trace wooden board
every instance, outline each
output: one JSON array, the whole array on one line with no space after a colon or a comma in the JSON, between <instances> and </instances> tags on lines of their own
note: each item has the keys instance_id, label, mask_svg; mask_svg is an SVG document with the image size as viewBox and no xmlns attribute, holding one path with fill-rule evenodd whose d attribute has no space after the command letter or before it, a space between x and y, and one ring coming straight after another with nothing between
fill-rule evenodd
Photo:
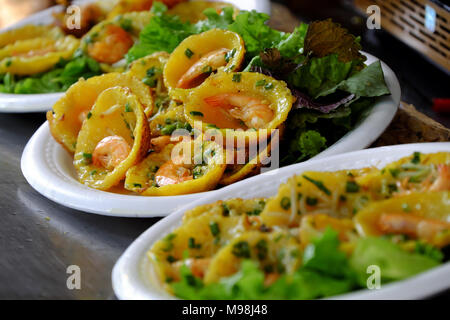
<instances>
[{"instance_id":1,"label":"wooden board","mask_svg":"<svg viewBox=\"0 0 450 320\"><path fill-rule=\"evenodd\" d=\"M402 41L428 57L450 72L450 13L429 0L354 0L355 6L364 14L366 14L366 9L371 5L379 5L381 13L381 26ZM430 7L436 12L435 31L431 32L425 25L426 6Z\"/></svg>"}]
</instances>

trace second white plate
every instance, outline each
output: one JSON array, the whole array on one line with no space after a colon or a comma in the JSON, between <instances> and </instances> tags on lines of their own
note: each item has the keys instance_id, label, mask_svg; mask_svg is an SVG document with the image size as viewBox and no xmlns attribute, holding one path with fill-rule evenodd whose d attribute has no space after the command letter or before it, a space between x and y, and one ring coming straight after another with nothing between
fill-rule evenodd
<instances>
[{"instance_id":1,"label":"second white plate","mask_svg":"<svg viewBox=\"0 0 450 320\"><path fill-rule=\"evenodd\" d=\"M232 198L241 198L248 199L273 196L277 193L279 185L294 175L307 171L333 171L374 166L380 168L403 157L408 156L417 151L424 153L450 152L450 143L424 143L416 144L393 146L365 150L339 155L324 159L314 160L286 167L277 171L275 175L261 175L220 190L213 194L203 198L182 208L155 224L144 233L128 248L115 265L112 275L113 288L119 299L174 299L154 281L151 266L146 256L146 252L150 249L155 242L171 232L180 225L185 212L198 206ZM335 297L337 299L419 299L449 288L450 284L450 262L412 278L386 285L380 290L364 290Z\"/></svg>"},{"instance_id":2,"label":"second white plate","mask_svg":"<svg viewBox=\"0 0 450 320\"><path fill-rule=\"evenodd\" d=\"M64 93L34 94L6 94L0 93L0 113L26 113L45 112L51 109L54 104L62 97ZM52 23L53 19L52 13L61 11L62 6L55 6L39 12L11 26L0 31L0 33L9 30L21 27L27 24L47 25ZM269 0L249 0L245 1L239 0L227 0L225 1L233 4L242 10L255 10L269 14L270 14L271 9ZM85 3L94 2L94 0L79 0L74 3ZM211 0L215 2L220 0Z\"/></svg>"}]
</instances>

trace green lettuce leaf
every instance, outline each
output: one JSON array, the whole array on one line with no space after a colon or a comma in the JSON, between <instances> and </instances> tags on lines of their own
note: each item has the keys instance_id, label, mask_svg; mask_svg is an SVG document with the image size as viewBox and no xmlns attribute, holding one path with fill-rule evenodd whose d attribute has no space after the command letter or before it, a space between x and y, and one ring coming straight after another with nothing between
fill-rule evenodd
<instances>
[{"instance_id":1,"label":"green lettuce leaf","mask_svg":"<svg viewBox=\"0 0 450 320\"><path fill-rule=\"evenodd\" d=\"M291 74L288 80L293 86L300 89L315 99L323 95L323 92L329 91L329 90L348 78L352 71L355 63L351 62L340 62L337 54L332 54L321 58L312 58L304 65Z\"/></svg>"},{"instance_id":2,"label":"green lettuce leaf","mask_svg":"<svg viewBox=\"0 0 450 320\"><path fill-rule=\"evenodd\" d=\"M127 61L130 62L156 52L164 51L170 53L185 39L190 36L216 28L223 29L227 29L230 24L234 22L233 15L234 10L230 7L224 8L220 14L211 8L204 11L206 19L195 24L188 22L183 22L179 16L171 15L167 13L167 7L163 4L159 2L155 2L152 8L153 16L148 25L144 28L140 34L138 42L131 48L127 54Z\"/></svg>"},{"instance_id":3,"label":"green lettuce leaf","mask_svg":"<svg viewBox=\"0 0 450 320\"><path fill-rule=\"evenodd\" d=\"M403 250L396 244L389 240L381 238L372 238L360 238L350 260L350 265L356 271L359 282L361 286L365 286L368 278L367 269L370 265L375 265L380 268L381 282L387 282L404 279L410 277L434 267L441 263L425 255L417 253L410 253Z\"/></svg>"},{"instance_id":4,"label":"green lettuce leaf","mask_svg":"<svg viewBox=\"0 0 450 320\"><path fill-rule=\"evenodd\" d=\"M206 9L203 13L207 18L206 20L200 21L195 25L196 30L197 28L196 33L199 33L210 30L215 28L220 29L227 29L234 21L233 15L235 10L231 7L224 7L220 14L213 8Z\"/></svg>"},{"instance_id":5,"label":"green lettuce leaf","mask_svg":"<svg viewBox=\"0 0 450 320\"><path fill-rule=\"evenodd\" d=\"M0 92L18 94L33 94L59 92L65 91L82 77L86 79L101 74L100 66L96 61L91 58L81 54L81 52L77 52L74 56L72 60L68 61L63 60L58 63L55 68L49 71L31 76L30 77L18 78L10 74L0 76Z\"/></svg>"},{"instance_id":6,"label":"green lettuce leaf","mask_svg":"<svg viewBox=\"0 0 450 320\"><path fill-rule=\"evenodd\" d=\"M347 79L328 89L319 92L316 96L326 96L340 90L354 94L360 97L377 97L389 94L391 94L385 82L384 76L380 61L376 61L359 72L354 74Z\"/></svg>"},{"instance_id":7,"label":"green lettuce leaf","mask_svg":"<svg viewBox=\"0 0 450 320\"><path fill-rule=\"evenodd\" d=\"M294 33L289 34L276 45L276 48L280 51L281 55L288 58L292 58L297 56L303 53L304 43L306 36L308 28L307 24L303 23L292 32Z\"/></svg>"},{"instance_id":8,"label":"green lettuce leaf","mask_svg":"<svg viewBox=\"0 0 450 320\"><path fill-rule=\"evenodd\" d=\"M300 110L295 110L291 111L287 124L287 131L285 135L289 137L284 143L282 148L281 161L282 166L307 160L315 156L346 133L349 129L351 120L352 110L350 107L339 107L341 108L327 114L314 111Z\"/></svg>"},{"instance_id":9,"label":"green lettuce leaf","mask_svg":"<svg viewBox=\"0 0 450 320\"><path fill-rule=\"evenodd\" d=\"M166 14L167 8L166 6L159 2L155 2L152 8L152 13L154 14L149 23L140 33L139 40L129 51L126 56L127 61L130 62L156 52L165 51L170 53L186 38L196 33L195 26L188 22L184 23L178 16Z\"/></svg>"},{"instance_id":10,"label":"green lettuce leaf","mask_svg":"<svg viewBox=\"0 0 450 320\"><path fill-rule=\"evenodd\" d=\"M242 262L240 271L229 277L222 278L219 282L206 285L199 279L194 277L186 266L181 269L182 280L172 284L175 295L183 299L200 300L258 300L293 299L297 300L327 297L347 292L356 287L353 275L348 268L348 260L345 254L338 250L339 242L336 232L329 229L305 252L305 261L303 266L291 275L282 275L275 283L268 287L264 286L265 275L256 262L248 260Z\"/></svg>"},{"instance_id":11,"label":"green lettuce leaf","mask_svg":"<svg viewBox=\"0 0 450 320\"><path fill-rule=\"evenodd\" d=\"M315 240L305 248L303 259L303 268L316 271L332 277L342 278L346 278L350 277L348 260L346 254L339 250L340 241L339 241L337 232L329 228L328 228L321 237Z\"/></svg>"},{"instance_id":12,"label":"green lettuce leaf","mask_svg":"<svg viewBox=\"0 0 450 320\"><path fill-rule=\"evenodd\" d=\"M298 152L302 155L296 160L299 161L305 160L315 156L325 149L326 149L326 142L327 142L326 138L321 135L318 131L313 130L309 130L301 133L297 141L298 145Z\"/></svg>"},{"instance_id":13,"label":"green lettuce leaf","mask_svg":"<svg viewBox=\"0 0 450 320\"><path fill-rule=\"evenodd\" d=\"M270 16L266 14L253 11L250 12L246 11L242 11L236 18L235 22L230 25L228 29L237 33L240 34L244 41L246 46L248 60L250 60L254 57L260 55L258 54L268 48L274 48L283 40L287 39L288 35L283 32L278 31L269 27L266 23L270 18Z\"/></svg>"},{"instance_id":14,"label":"green lettuce leaf","mask_svg":"<svg viewBox=\"0 0 450 320\"><path fill-rule=\"evenodd\" d=\"M190 300L299 300L314 299L332 296L348 292L354 288L354 283L352 279L331 277L309 269L300 269L290 276L282 276L275 283L268 287L263 286L265 277L255 261L243 261L239 272L232 276L226 278L222 278L219 282L206 285L200 280L196 278L192 279L192 274L184 272L182 280L171 285L175 295L180 298Z\"/></svg>"}]
</instances>

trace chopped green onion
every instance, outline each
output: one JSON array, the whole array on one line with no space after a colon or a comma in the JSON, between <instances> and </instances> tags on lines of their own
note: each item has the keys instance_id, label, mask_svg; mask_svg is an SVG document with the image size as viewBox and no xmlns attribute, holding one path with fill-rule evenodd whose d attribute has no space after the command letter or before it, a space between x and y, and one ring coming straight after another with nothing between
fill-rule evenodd
<instances>
[{"instance_id":1,"label":"chopped green onion","mask_svg":"<svg viewBox=\"0 0 450 320\"><path fill-rule=\"evenodd\" d=\"M194 54L194 52L188 48L185 50L185 54L190 60Z\"/></svg>"},{"instance_id":2,"label":"chopped green onion","mask_svg":"<svg viewBox=\"0 0 450 320\"><path fill-rule=\"evenodd\" d=\"M203 167L202 165L197 165L193 170L193 176L194 180L201 178L204 174Z\"/></svg>"},{"instance_id":3,"label":"chopped green onion","mask_svg":"<svg viewBox=\"0 0 450 320\"><path fill-rule=\"evenodd\" d=\"M355 193L359 192L360 188L360 187L356 182L352 181L348 181L346 184L346 192L349 193Z\"/></svg>"},{"instance_id":4,"label":"chopped green onion","mask_svg":"<svg viewBox=\"0 0 450 320\"><path fill-rule=\"evenodd\" d=\"M264 88L267 90L270 90L274 88L274 85L271 83L267 83L269 84L266 84Z\"/></svg>"},{"instance_id":5,"label":"chopped green onion","mask_svg":"<svg viewBox=\"0 0 450 320\"><path fill-rule=\"evenodd\" d=\"M170 135L177 129L177 125L175 124L169 124L171 125L167 125L163 127L162 126L161 133L164 135Z\"/></svg>"},{"instance_id":6,"label":"chopped green onion","mask_svg":"<svg viewBox=\"0 0 450 320\"><path fill-rule=\"evenodd\" d=\"M322 181L315 180L305 175L303 175L304 178L315 185L318 189L322 191L329 196L331 195L331 191L324 185Z\"/></svg>"},{"instance_id":7,"label":"chopped green onion","mask_svg":"<svg viewBox=\"0 0 450 320\"><path fill-rule=\"evenodd\" d=\"M211 222L213 223L210 223L210 230L213 236L215 237L219 235L220 233L219 225L215 222Z\"/></svg>"},{"instance_id":8,"label":"chopped green onion","mask_svg":"<svg viewBox=\"0 0 450 320\"><path fill-rule=\"evenodd\" d=\"M250 258L250 248L248 242L244 241L241 241L233 245L232 253L237 257L240 258Z\"/></svg>"},{"instance_id":9,"label":"chopped green onion","mask_svg":"<svg viewBox=\"0 0 450 320\"><path fill-rule=\"evenodd\" d=\"M207 74L209 74L213 72L213 68L212 67L208 65L209 66L204 66L202 69L202 73Z\"/></svg>"},{"instance_id":10,"label":"chopped green onion","mask_svg":"<svg viewBox=\"0 0 450 320\"><path fill-rule=\"evenodd\" d=\"M168 235L164 238L164 242L166 243L165 249L164 247L163 250L164 252L168 252L168 251L172 250L174 245L173 245L172 241L176 236L176 234L172 233Z\"/></svg>"},{"instance_id":11,"label":"chopped green onion","mask_svg":"<svg viewBox=\"0 0 450 320\"><path fill-rule=\"evenodd\" d=\"M312 206L316 206L318 204L318 200L317 198L307 197L306 200L307 205Z\"/></svg>"},{"instance_id":12,"label":"chopped green onion","mask_svg":"<svg viewBox=\"0 0 450 320\"><path fill-rule=\"evenodd\" d=\"M400 170L395 168L396 169L389 169L389 171L391 175L393 178L397 178L400 173Z\"/></svg>"},{"instance_id":13,"label":"chopped green onion","mask_svg":"<svg viewBox=\"0 0 450 320\"><path fill-rule=\"evenodd\" d=\"M238 73L237 73L233 75L232 80L233 82L237 82L237 83L241 82L242 74Z\"/></svg>"},{"instance_id":14,"label":"chopped green onion","mask_svg":"<svg viewBox=\"0 0 450 320\"><path fill-rule=\"evenodd\" d=\"M419 152L414 152L413 157L414 158L410 161L414 164L419 164L421 160L421 153Z\"/></svg>"},{"instance_id":15,"label":"chopped green onion","mask_svg":"<svg viewBox=\"0 0 450 320\"><path fill-rule=\"evenodd\" d=\"M90 153L83 153L82 155L86 163L89 164L92 162L92 154Z\"/></svg>"},{"instance_id":16,"label":"chopped green onion","mask_svg":"<svg viewBox=\"0 0 450 320\"><path fill-rule=\"evenodd\" d=\"M191 238L188 239L188 247L191 249L199 249L201 248L201 244L196 244L195 239L191 237Z\"/></svg>"},{"instance_id":17,"label":"chopped green onion","mask_svg":"<svg viewBox=\"0 0 450 320\"><path fill-rule=\"evenodd\" d=\"M202 117L204 116L202 112L196 111L192 111L189 113L193 116Z\"/></svg>"},{"instance_id":18,"label":"chopped green onion","mask_svg":"<svg viewBox=\"0 0 450 320\"><path fill-rule=\"evenodd\" d=\"M262 239L256 244L256 248L257 254L259 260L264 260L267 258L268 252L268 245L266 240Z\"/></svg>"},{"instance_id":19,"label":"chopped green onion","mask_svg":"<svg viewBox=\"0 0 450 320\"><path fill-rule=\"evenodd\" d=\"M230 51L228 51L225 55L225 60L227 63L233 58L234 58L236 51L237 51L236 48L234 48Z\"/></svg>"},{"instance_id":20,"label":"chopped green onion","mask_svg":"<svg viewBox=\"0 0 450 320\"><path fill-rule=\"evenodd\" d=\"M266 84L266 80L264 79L260 80L258 80L255 84L256 88L257 87L265 86Z\"/></svg>"},{"instance_id":21,"label":"chopped green onion","mask_svg":"<svg viewBox=\"0 0 450 320\"><path fill-rule=\"evenodd\" d=\"M132 20L130 19L122 19L120 23L120 27L126 31L130 31L132 28Z\"/></svg>"},{"instance_id":22,"label":"chopped green onion","mask_svg":"<svg viewBox=\"0 0 450 320\"><path fill-rule=\"evenodd\" d=\"M125 106L125 112L127 112L128 113L133 111L129 103L127 102Z\"/></svg>"},{"instance_id":23,"label":"chopped green onion","mask_svg":"<svg viewBox=\"0 0 450 320\"><path fill-rule=\"evenodd\" d=\"M167 257L167 261L170 263L173 263L177 261L177 259L170 255Z\"/></svg>"},{"instance_id":24,"label":"chopped green onion","mask_svg":"<svg viewBox=\"0 0 450 320\"><path fill-rule=\"evenodd\" d=\"M247 215L250 216L256 216L261 215L259 214L263 211L260 209L254 209L254 210L246 212Z\"/></svg>"},{"instance_id":25,"label":"chopped green onion","mask_svg":"<svg viewBox=\"0 0 450 320\"><path fill-rule=\"evenodd\" d=\"M147 77L154 77L156 75L161 73L162 72L158 69L160 68L154 67L150 67L152 68L149 68L146 72Z\"/></svg>"},{"instance_id":26,"label":"chopped green onion","mask_svg":"<svg viewBox=\"0 0 450 320\"><path fill-rule=\"evenodd\" d=\"M228 217L230 214L230 210L227 204L223 203L222 206L222 215L226 217Z\"/></svg>"},{"instance_id":27,"label":"chopped green onion","mask_svg":"<svg viewBox=\"0 0 450 320\"><path fill-rule=\"evenodd\" d=\"M155 88L157 85L157 80L153 78L146 77L142 79L142 82L148 86L152 88Z\"/></svg>"},{"instance_id":28,"label":"chopped green onion","mask_svg":"<svg viewBox=\"0 0 450 320\"><path fill-rule=\"evenodd\" d=\"M283 197L280 203L281 207L285 210L289 210L291 206L291 202L289 198L287 197Z\"/></svg>"}]
</instances>

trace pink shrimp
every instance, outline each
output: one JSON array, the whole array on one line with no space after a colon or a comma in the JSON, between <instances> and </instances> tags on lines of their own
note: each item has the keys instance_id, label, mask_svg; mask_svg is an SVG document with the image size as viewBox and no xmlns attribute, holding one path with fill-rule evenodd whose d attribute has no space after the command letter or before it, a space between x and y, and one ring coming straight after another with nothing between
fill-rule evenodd
<instances>
[{"instance_id":1,"label":"pink shrimp","mask_svg":"<svg viewBox=\"0 0 450 320\"><path fill-rule=\"evenodd\" d=\"M438 167L439 176L438 177L431 186L429 190L432 191L445 191L450 190L450 165L441 164Z\"/></svg>"},{"instance_id":2,"label":"pink shrimp","mask_svg":"<svg viewBox=\"0 0 450 320\"><path fill-rule=\"evenodd\" d=\"M204 277L211 262L211 258L190 258L182 261L178 261L173 264L175 274L179 274L182 266L185 265L190 269L193 275L199 278L204 278Z\"/></svg>"},{"instance_id":3,"label":"pink shrimp","mask_svg":"<svg viewBox=\"0 0 450 320\"><path fill-rule=\"evenodd\" d=\"M80 122L82 125L84 121L87 117L90 111L89 110L85 110L81 112L80 113L78 117L79 122Z\"/></svg>"},{"instance_id":4,"label":"pink shrimp","mask_svg":"<svg viewBox=\"0 0 450 320\"><path fill-rule=\"evenodd\" d=\"M182 164L178 164L178 161L169 160L161 166L155 175L155 181L160 187L182 183L188 181L193 180L193 174L190 169Z\"/></svg>"},{"instance_id":5,"label":"pink shrimp","mask_svg":"<svg viewBox=\"0 0 450 320\"><path fill-rule=\"evenodd\" d=\"M260 129L266 127L269 122L273 120L274 113L269 104L257 98L251 97L241 94L221 94L214 96L203 99L207 104L214 107L218 107L226 109L231 116L244 122L247 127L251 128Z\"/></svg>"},{"instance_id":6,"label":"pink shrimp","mask_svg":"<svg viewBox=\"0 0 450 320\"><path fill-rule=\"evenodd\" d=\"M434 219L430 219L403 213L399 213L397 214L382 214L378 221L378 226L381 231L386 234L405 234L415 238L423 239L432 242L435 235L445 230L450 230L450 224L444 221Z\"/></svg>"},{"instance_id":7,"label":"pink shrimp","mask_svg":"<svg viewBox=\"0 0 450 320\"><path fill-rule=\"evenodd\" d=\"M152 147L155 151L162 151L164 147L170 144L175 144L187 139L189 138L181 135L177 136L173 136L165 135L166 136L162 136L156 137L151 139L151 143Z\"/></svg>"},{"instance_id":8,"label":"pink shrimp","mask_svg":"<svg viewBox=\"0 0 450 320\"><path fill-rule=\"evenodd\" d=\"M209 75L212 72L227 64L225 56L229 50L224 48L217 50L213 51L203 57L191 66L188 70L179 80L177 84L178 88L188 89L194 87L198 85L206 79Z\"/></svg>"},{"instance_id":9,"label":"pink shrimp","mask_svg":"<svg viewBox=\"0 0 450 320\"><path fill-rule=\"evenodd\" d=\"M118 26L112 25L108 25L105 33L100 40L93 43L89 45L88 50L89 55L97 61L103 63L113 64L121 60L132 46L134 42L130 34L128 34L125 30Z\"/></svg>"},{"instance_id":10,"label":"pink shrimp","mask_svg":"<svg viewBox=\"0 0 450 320\"><path fill-rule=\"evenodd\" d=\"M94 165L99 167L103 167L109 170L113 170L115 168L127 158L131 151L130 147L126 140L122 137L118 136L108 136L99 142L96 147L94 151L92 156L92 160Z\"/></svg>"},{"instance_id":11,"label":"pink shrimp","mask_svg":"<svg viewBox=\"0 0 450 320\"><path fill-rule=\"evenodd\" d=\"M171 137L167 135L163 136L161 136L154 138L151 139L151 145L154 150L158 152L162 151L164 147L171 143Z\"/></svg>"}]
</instances>

